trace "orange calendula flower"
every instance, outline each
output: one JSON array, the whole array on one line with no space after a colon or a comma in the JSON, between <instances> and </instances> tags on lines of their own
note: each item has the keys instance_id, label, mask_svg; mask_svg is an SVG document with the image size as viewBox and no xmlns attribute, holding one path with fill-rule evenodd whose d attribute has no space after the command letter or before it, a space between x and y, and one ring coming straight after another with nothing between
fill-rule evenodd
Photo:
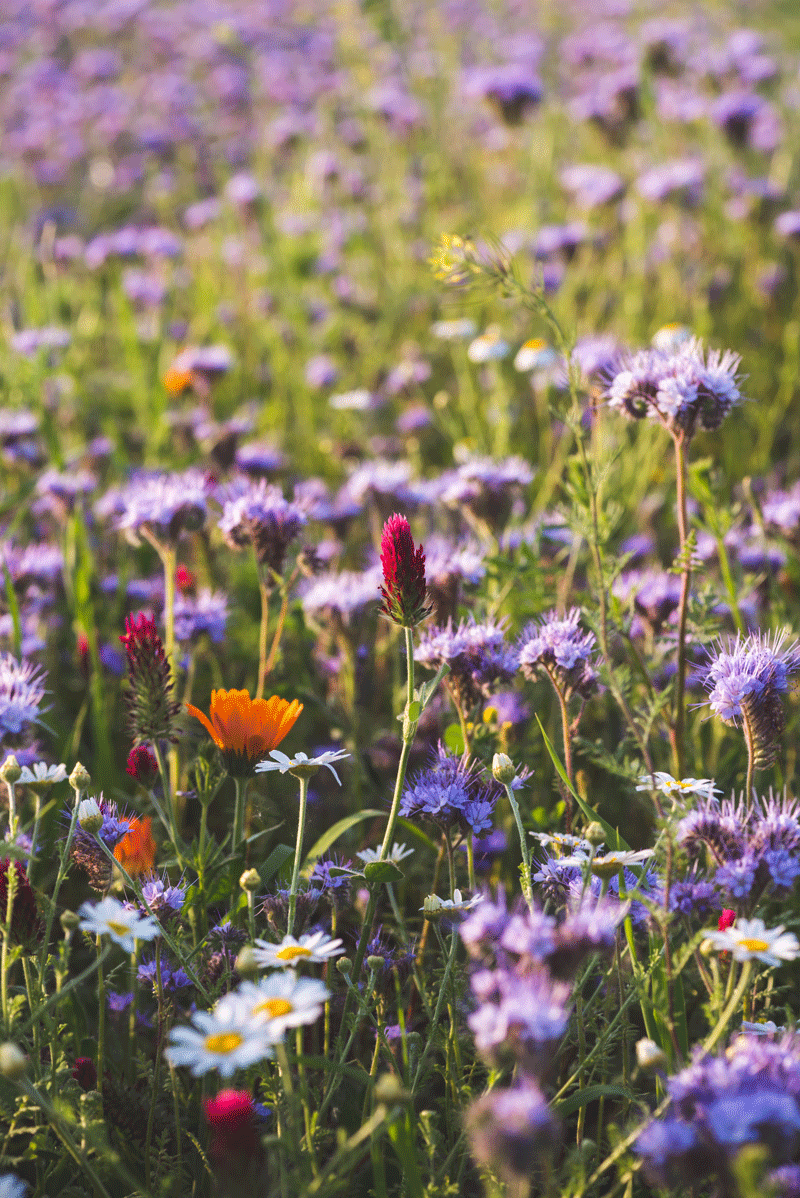
<instances>
[{"instance_id":1,"label":"orange calendula flower","mask_svg":"<svg viewBox=\"0 0 800 1198\"><path fill-rule=\"evenodd\" d=\"M222 753L230 775L244 777L253 774L255 763L280 744L292 728L303 709L303 704L296 700L290 702L274 695L268 699L252 699L246 690L211 691L210 711L208 716L189 703L186 709L202 723Z\"/></svg>"},{"instance_id":2,"label":"orange calendula flower","mask_svg":"<svg viewBox=\"0 0 800 1198\"><path fill-rule=\"evenodd\" d=\"M137 817L129 817L126 821L129 825L129 830L116 845L114 849L114 857L131 877L153 872L156 848L152 833L152 818L148 816L141 819Z\"/></svg>"},{"instance_id":3,"label":"orange calendula flower","mask_svg":"<svg viewBox=\"0 0 800 1198\"><path fill-rule=\"evenodd\" d=\"M193 384L194 380L194 374L192 370L180 367L170 366L166 371L163 377L163 383L167 391L172 395L179 395L190 388Z\"/></svg>"}]
</instances>

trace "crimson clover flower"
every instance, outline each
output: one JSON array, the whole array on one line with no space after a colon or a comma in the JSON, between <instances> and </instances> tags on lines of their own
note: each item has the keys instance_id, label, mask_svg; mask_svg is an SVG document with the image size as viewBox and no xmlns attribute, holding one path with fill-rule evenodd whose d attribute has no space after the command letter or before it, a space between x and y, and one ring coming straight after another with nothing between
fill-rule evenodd
<instances>
[{"instance_id":1,"label":"crimson clover flower","mask_svg":"<svg viewBox=\"0 0 800 1198\"><path fill-rule=\"evenodd\" d=\"M422 545L415 547L408 521L405 516L395 513L384 525L381 543L381 562L383 570L383 585L380 589L383 600L381 611L395 622L405 627L413 627L426 618L430 610L426 603L425 553Z\"/></svg>"},{"instance_id":2,"label":"crimson clover flower","mask_svg":"<svg viewBox=\"0 0 800 1198\"><path fill-rule=\"evenodd\" d=\"M153 620L141 612L136 616L126 616L126 633L119 638L126 648L130 687L126 697L129 729L136 745L146 742L156 742L161 739L174 740L173 723L181 707L173 698L173 680L164 647Z\"/></svg>"}]
</instances>

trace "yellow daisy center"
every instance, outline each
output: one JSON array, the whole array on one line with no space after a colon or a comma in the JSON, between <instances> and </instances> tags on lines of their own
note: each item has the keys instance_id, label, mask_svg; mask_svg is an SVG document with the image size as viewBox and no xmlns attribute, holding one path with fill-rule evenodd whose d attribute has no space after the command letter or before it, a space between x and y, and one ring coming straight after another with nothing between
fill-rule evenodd
<instances>
[{"instance_id":1,"label":"yellow daisy center","mask_svg":"<svg viewBox=\"0 0 800 1198\"><path fill-rule=\"evenodd\" d=\"M130 933L131 929L127 924L118 921L108 920L107 922L107 926L111 932L115 933L116 935L123 936Z\"/></svg>"},{"instance_id":2,"label":"yellow daisy center","mask_svg":"<svg viewBox=\"0 0 800 1198\"><path fill-rule=\"evenodd\" d=\"M270 1018L276 1018L290 1013L293 1009L292 1003L285 999L277 998L271 998L257 1005L254 1009L254 1013L266 1012Z\"/></svg>"},{"instance_id":3,"label":"yellow daisy center","mask_svg":"<svg viewBox=\"0 0 800 1198\"><path fill-rule=\"evenodd\" d=\"M750 952L761 952L769 950L770 946L769 942L762 939L748 938L744 938L739 941L739 945Z\"/></svg>"},{"instance_id":4,"label":"yellow daisy center","mask_svg":"<svg viewBox=\"0 0 800 1198\"><path fill-rule=\"evenodd\" d=\"M276 957L277 960L292 961L301 958L308 958L313 955L310 950L302 946L297 945L295 946L290 945L282 948L277 952Z\"/></svg>"},{"instance_id":5,"label":"yellow daisy center","mask_svg":"<svg viewBox=\"0 0 800 1198\"><path fill-rule=\"evenodd\" d=\"M205 1047L209 1052L224 1055L235 1051L243 1042L243 1037L239 1032L232 1031L209 1035L205 1039Z\"/></svg>"}]
</instances>

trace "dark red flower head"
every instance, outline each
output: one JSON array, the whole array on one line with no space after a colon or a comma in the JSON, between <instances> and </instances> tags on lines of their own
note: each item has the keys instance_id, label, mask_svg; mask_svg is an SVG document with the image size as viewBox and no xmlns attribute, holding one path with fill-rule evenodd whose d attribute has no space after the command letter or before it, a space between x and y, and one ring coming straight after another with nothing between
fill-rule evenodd
<instances>
[{"instance_id":1,"label":"dark red flower head","mask_svg":"<svg viewBox=\"0 0 800 1198\"><path fill-rule=\"evenodd\" d=\"M394 514L384 525L381 543L381 562L383 570L384 584L381 589L383 600L381 611L395 622L406 627L413 627L426 618L430 610L426 603L425 553L422 545L415 547L408 520L400 514Z\"/></svg>"},{"instance_id":2,"label":"dark red flower head","mask_svg":"<svg viewBox=\"0 0 800 1198\"><path fill-rule=\"evenodd\" d=\"M93 1059L88 1057L77 1057L75 1060L72 1075L86 1092L97 1089L97 1072Z\"/></svg>"},{"instance_id":3,"label":"dark red flower head","mask_svg":"<svg viewBox=\"0 0 800 1198\"><path fill-rule=\"evenodd\" d=\"M134 616L126 616L126 632L120 638L126 649L130 687L126 698L130 731L136 744L174 738L173 725L181 705L172 698L173 682L169 663L154 621L141 612Z\"/></svg>"},{"instance_id":4,"label":"dark red flower head","mask_svg":"<svg viewBox=\"0 0 800 1198\"><path fill-rule=\"evenodd\" d=\"M736 919L736 911L732 909L723 909L718 921L718 927L719 931L725 931L733 925Z\"/></svg>"},{"instance_id":5,"label":"dark red flower head","mask_svg":"<svg viewBox=\"0 0 800 1198\"><path fill-rule=\"evenodd\" d=\"M148 790L152 788L159 776L159 769L157 760L150 748L145 745L138 745L131 749L127 759L126 772L138 781Z\"/></svg>"},{"instance_id":6,"label":"dark red flower head","mask_svg":"<svg viewBox=\"0 0 800 1198\"><path fill-rule=\"evenodd\" d=\"M13 891L10 918L10 939L12 943L30 946L41 938L44 929L37 906L35 896L21 862L4 859L0 861L0 923L5 924L8 911L9 895L9 885Z\"/></svg>"},{"instance_id":7,"label":"dark red flower head","mask_svg":"<svg viewBox=\"0 0 800 1198\"><path fill-rule=\"evenodd\" d=\"M209 1148L213 1158L252 1157L262 1150L255 1130L256 1114L249 1091L228 1089L222 1091L213 1099L204 1101L206 1119L213 1131L213 1138Z\"/></svg>"},{"instance_id":8,"label":"dark red flower head","mask_svg":"<svg viewBox=\"0 0 800 1198\"><path fill-rule=\"evenodd\" d=\"M186 594L192 591L196 583L196 577L194 573L188 569L185 565L182 564L177 567L175 575L176 586L182 594Z\"/></svg>"}]
</instances>

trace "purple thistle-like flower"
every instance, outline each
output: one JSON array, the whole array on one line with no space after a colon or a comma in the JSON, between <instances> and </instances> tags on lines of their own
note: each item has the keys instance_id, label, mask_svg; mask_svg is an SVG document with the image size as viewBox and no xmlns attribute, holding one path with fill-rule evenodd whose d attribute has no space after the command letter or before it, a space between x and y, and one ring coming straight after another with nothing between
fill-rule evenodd
<instances>
[{"instance_id":1,"label":"purple thistle-like flower","mask_svg":"<svg viewBox=\"0 0 800 1198\"><path fill-rule=\"evenodd\" d=\"M499 1064L515 1059L524 1072L535 1075L544 1063L545 1055L566 1030L569 1020L568 1003L572 989L568 983L554 981L546 969L534 967L523 976L503 969L480 971L472 976L473 991L482 1004L468 1017L468 1025L473 1033L478 1050L490 1061Z\"/></svg>"},{"instance_id":2,"label":"purple thistle-like flower","mask_svg":"<svg viewBox=\"0 0 800 1198\"><path fill-rule=\"evenodd\" d=\"M579 626L580 612L578 608L574 608L563 618L554 610L538 621L528 625L518 642L519 666L525 677L532 679L545 672L556 687L568 697L575 692L586 698L598 677L590 662L595 642L594 633L583 633Z\"/></svg>"},{"instance_id":3,"label":"purple thistle-like flower","mask_svg":"<svg viewBox=\"0 0 800 1198\"><path fill-rule=\"evenodd\" d=\"M493 812L496 801L496 787L483 785L476 770L477 765L466 756L457 758L440 745L429 767L419 772L406 787L401 798L399 812L405 818L426 818L443 827L458 825L463 829L478 833L491 827Z\"/></svg>"},{"instance_id":4,"label":"purple thistle-like flower","mask_svg":"<svg viewBox=\"0 0 800 1198\"><path fill-rule=\"evenodd\" d=\"M202 588L196 597L186 594L177 594L174 606L175 636L178 642L196 641L202 634L207 634L213 643L220 643L225 637L228 616L227 597L224 592L213 592L208 588Z\"/></svg>"},{"instance_id":5,"label":"purple thistle-like flower","mask_svg":"<svg viewBox=\"0 0 800 1198\"><path fill-rule=\"evenodd\" d=\"M347 622L354 614L375 603L382 580L382 572L379 564L361 572L351 571L331 572L318 575L302 590L301 603L306 614L336 614Z\"/></svg>"},{"instance_id":6,"label":"purple thistle-like flower","mask_svg":"<svg viewBox=\"0 0 800 1198\"><path fill-rule=\"evenodd\" d=\"M479 1164L496 1171L513 1187L524 1179L528 1183L533 1167L538 1159L551 1156L558 1144L560 1129L543 1094L533 1082L528 1080L505 1089L493 1090L474 1102L464 1116L472 1152Z\"/></svg>"},{"instance_id":7,"label":"purple thistle-like flower","mask_svg":"<svg viewBox=\"0 0 800 1198\"><path fill-rule=\"evenodd\" d=\"M430 627L421 635L415 656L419 663L435 670L445 663L451 667L447 685L452 687L465 710L469 710L499 682L509 682L517 668L518 658L516 651L505 642L505 622L489 620L479 623L471 616L454 629L450 621L445 627Z\"/></svg>"},{"instance_id":8,"label":"purple thistle-like flower","mask_svg":"<svg viewBox=\"0 0 800 1198\"><path fill-rule=\"evenodd\" d=\"M712 431L718 428L732 408L741 398L738 383L739 356L731 351L705 351L701 341L690 339L671 352L653 348L621 355L613 368L608 371L606 395L610 406L625 411L628 416L637 419L653 415L672 430L691 436L697 428Z\"/></svg>"},{"instance_id":9,"label":"purple thistle-like flower","mask_svg":"<svg viewBox=\"0 0 800 1198\"><path fill-rule=\"evenodd\" d=\"M652 1123L636 1141L635 1150L644 1158L645 1172L661 1184L681 1179L695 1182L712 1173L727 1179L731 1163L743 1146L750 1144L763 1147L770 1165L780 1165L793 1159L800 1148L800 1038L789 1032L781 1037L739 1036L721 1057L709 1057L698 1045L688 1066L666 1082L672 1105L664 1120Z\"/></svg>"},{"instance_id":10,"label":"purple thistle-like flower","mask_svg":"<svg viewBox=\"0 0 800 1198\"><path fill-rule=\"evenodd\" d=\"M298 505L285 499L279 488L262 479L257 483L242 480L230 485L226 491L222 514L218 523L229 545L236 549L252 544L260 565L271 574L282 575L287 549L307 522L307 517Z\"/></svg>"},{"instance_id":11,"label":"purple thistle-like flower","mask_svg":"<svg viewBox=\"0 0 800 1198\"><path fill-rule=\"evenodd\" d=\"M740 635L724 649L721 645L707 668L704 683L709 691L709 702L713 711L729 724L746 723L753 748L755 767L763 769L772 764L777 756L785 722L781 696L788 691L788 678L800 668L800 645L797 641L786 645L786 633L782 632L771 637L753 633L743 640Z\"/></svg>"},{"instance_id":12,"label":"purple thistle-like flower","mask_svg":"<svg viewBox=\"0 0 800 1198\"><path fill-rule=\"evenodd\" d=\"M181 473L161 474L143 474L133 478L127 485L113 495L113 508L117 513L116 528L136 532L146 525L175 542L183 531L198 531L205 523L209 485L207 477L201 470L190 469ZM108 511L108 505L101 502L97 510L101 513Z\"/></svg>"},{"instance_id":13,"label":"purple thistle-like flower","mask_svg":"<svg viewBox=\"0 0 800 1198\"><path fill-rule=\"evenodd\" d=\"M19 736L26 725L37 722L45 709L41 706L45 693L44 683L47 673L39 666L25 660L19 661L10 653L0 654L0 735Z\"/></svg>"}]
</instances>

